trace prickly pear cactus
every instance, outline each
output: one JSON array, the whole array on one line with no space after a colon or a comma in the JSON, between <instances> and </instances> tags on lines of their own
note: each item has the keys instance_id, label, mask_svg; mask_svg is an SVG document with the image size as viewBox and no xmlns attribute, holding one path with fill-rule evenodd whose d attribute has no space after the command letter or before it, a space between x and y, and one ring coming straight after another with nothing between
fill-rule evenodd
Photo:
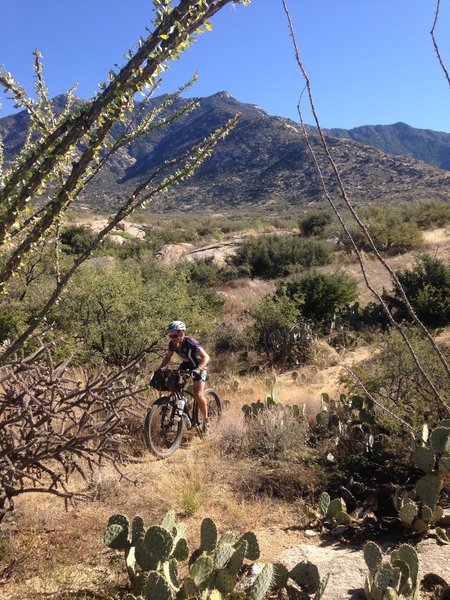
<instances>
[{"instance_id":1,"label":"prickly pear cactus","mask_svg":"<svg viewBox=\"0 0 450 600\"><path fill-rule=\"evenodd\" d=\"M409 598L414 599L419 598L418 573L419 563L417 553L413 547L407 544L403 544L397 549L393 551L390 556L383 556L380 548L374 542L368 542L364 548L364 557L369 570L365 584L365 595L368 600L381 600L399 598Z\"/></svg>"},{"instance_id":2,"label":"prickly pear cactus","mask_svg":"<svg viewBox=\"0 0 450 600\"><path fill-rule=\"evenodd\" d=\"M200 546L201 550L207 552L212 551L215 549L217 542L217 528L214 522L210 518L206 518L202 521L201 528L201 535Z\"/></svg>"},{"instance_id":3,"label":"prickly pear cactus","mask_svg":"<svg viewBox=\"0 0 450 600\"><path fill-rule=\"evenodd\" d=\"M274 568L272 564L266 564L261 571L255 580L251 589L249 597L250 600L262 600L264 599L272 584Z\"/></svg>"},{"instance_id":4,"label":"prickly pear cactus","mask_svg":"<svg viewBox=\"0 0 450 600\"><path fill-rule=\"evenodd\" d=\"M440 493L450 473L450 421L444 420L430 434L425 424L421 433L413 444L413 454L415 465L425 473L416 483L412 493L396 494L394 501L400 521L407 527L422 534L426 534L433 527L438 527L444 525L443 516L443 511L439 504Z\"/></svg>"},{"instance_id":5,"label":"prickly pear cactus","mask_svg":"<svg viewBox=\"0 0 450 600\"><path fill-rule=\"evenodd\" d=\"M319 497L318 503L319 507L319 511L318 516L322 522L331 519L333 523L340 525L347 525L351 523L351 518L347 511L346 502L341 498L336 498L332 500L327 492L322 492Z\"/></svg>"},{"instance_id":6,"label":"prickly pear cactus","mask_svg":"<svg viewBox=\"0 0 450 600\"><path fill-rule=\"evenodd\" d=\"M185 537L186 529L185 524L176 524L174 511L169 511L159 525L146 528L141 517L134 517L130 533L128 519L122 515L114 515L109 519L104 537L105 543L112 549L124 551L127 572L131 583L132 593L126 596L131 600L263 600L270 590L286 590L289 597L307 600L314 594L314 600L320 600L328 580L321 581L316 566L311 563L301 563L291 571L282 565L265 564L253 583L244 590L239 578L243 571L245 560L256 561L260 555L259 545L254 532L248 532L237 539L230 531L218 538L217 527L211 519L204 519L201 525L200 538L200 547L190 555ZM179 569L179 562L188 561L188 574L181 579L179 574L186 572L185 568Z\"/></svg>"}]
</instances>

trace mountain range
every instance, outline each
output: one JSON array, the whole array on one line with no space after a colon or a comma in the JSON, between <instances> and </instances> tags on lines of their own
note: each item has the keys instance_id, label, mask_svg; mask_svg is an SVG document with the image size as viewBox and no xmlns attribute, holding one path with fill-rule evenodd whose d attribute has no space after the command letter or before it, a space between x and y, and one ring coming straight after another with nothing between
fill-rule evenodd
<instances>
[{"instance_id":1,"label":"mountain range","mask_svg":"<svg viewBox=\"0 0 450 600\"><path fill-rule=\"evenodd\" d=\"M241 103L225 91L198 100L198 108L165 128L146 134L118 152L106 165L85 191L80 199L83 204L96 210L108 210L118 203L141 181L166 160L184 153L235 114L241 114L240 121L231 133L217 145L215 152L204 163L194 176L158 200L158 207L164 210L219 209L241 206L270 206L282 208L300 207L324 200L323 182L339 204L339 194L332 171L320 144L317 130L307 126L308 136L322 170L323 183L319 176L302 127L289 119L269 115L256 105ZM356 203L368 202L391 203L421 199L450 200L450 134L414 128L401 122L393 125L364 126L349 130L335 129L324 130L329 148L350 197ZM25 111L0 119L0 136L3 140L6 164L14 158L24 141L28 118ZM164 98L159 96L148 106L135 108L144 112ZM188 101L181 98L176 101L173 110L181 109ZM124 129L120 123L111 132L117 138ZM66 98L59 96L54 101L56 107L63 105Z\"/></svg>"}]
</instances>

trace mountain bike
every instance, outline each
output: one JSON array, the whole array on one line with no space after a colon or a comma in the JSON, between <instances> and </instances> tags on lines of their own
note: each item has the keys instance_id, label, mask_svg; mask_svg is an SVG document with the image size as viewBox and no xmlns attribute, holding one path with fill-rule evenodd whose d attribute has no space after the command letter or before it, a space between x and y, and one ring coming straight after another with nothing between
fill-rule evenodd
<instances>
[{"instance_id":1,"label":"mountain bike","mask_svg":"<svg viewBox=\"0 0 450 600\"><path fill-rule=\"evenodd\" d=\"M165 458L173 454L181 444L184 427L189 430L194 429L200 436L204 437L203 426L203 419L193 393L185 388L191 376L190 371L183 371L166 369L166 382L157 387L161 391L169 391L168 395L162 396L153 402L148 411L146 416L144 428L146 442L150 451L160 458ZM222 415L222 403L220 397L214 389L209 388L204 391L204 395L207 401L208 417L208 437L213 436L217 431L217 427Z\"/></svg>"}]
</instances>

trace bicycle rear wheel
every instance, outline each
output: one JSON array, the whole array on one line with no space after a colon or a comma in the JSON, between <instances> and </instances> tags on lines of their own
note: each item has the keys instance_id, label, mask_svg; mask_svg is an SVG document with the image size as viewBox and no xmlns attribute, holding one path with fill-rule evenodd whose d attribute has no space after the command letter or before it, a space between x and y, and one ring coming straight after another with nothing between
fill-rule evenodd
<instances>
[{"instance_id":1,"label":"bicycle rear wheel","mask_svg":"<svg viewBox=\"0 0 450 600\"><path fill-rule=\"evenodd\" d=\"M184 423L183 418L176 420L174 419L175 413L174 407L170 397L162 397L154 402L147 413L144 428L145 437L147 445L150 451L160 458L165 458L174 453L181 443Z\"/></svg>"},{"instance_id":2,"label":"bicycle rear wheel","mask_svg":"<svg viewBox=\"0 0 450 600\"><path fill-rule=\"evenodd\" d=\"M205 390L204 393L207 403L207 407L209 424L207 434L208 432L208 437L212 437L217 433L218 425L221 419L223 410L222 403L219 396L215 390L210 388ZM199 422L201 427L202 416L196 404L197 418L197 422Z\"/></svg>"}]
</instances>

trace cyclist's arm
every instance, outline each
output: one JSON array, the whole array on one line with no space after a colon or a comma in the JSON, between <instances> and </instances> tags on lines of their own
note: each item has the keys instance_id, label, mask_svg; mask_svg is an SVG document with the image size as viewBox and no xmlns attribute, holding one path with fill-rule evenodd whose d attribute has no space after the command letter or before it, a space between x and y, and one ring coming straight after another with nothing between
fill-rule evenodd
<instances>
[{"instance_id":1,"label":"cyclist's arm","mask_svg":"<svg viewBox=\"0 0 450 600\"><path fill-rule=\"evenodd\" d=\"M198 355L200 356L201 360L199 363L197 368L201 370L202 369L206 368L210 360L210 356L208 354L202 347L198 351Z\"/></svg>"},{"instance_id":2,"label":"cyclist's arm","mask_svg":"<svg viewBox=\"0 0 450 600\"><path fill-rule=\"evenodd\" d=\"M164 368L170 361L174 353L175 352L171 351L168 350L165 355L159 368L160 369Z\"/></svg>"}]
</instances>

